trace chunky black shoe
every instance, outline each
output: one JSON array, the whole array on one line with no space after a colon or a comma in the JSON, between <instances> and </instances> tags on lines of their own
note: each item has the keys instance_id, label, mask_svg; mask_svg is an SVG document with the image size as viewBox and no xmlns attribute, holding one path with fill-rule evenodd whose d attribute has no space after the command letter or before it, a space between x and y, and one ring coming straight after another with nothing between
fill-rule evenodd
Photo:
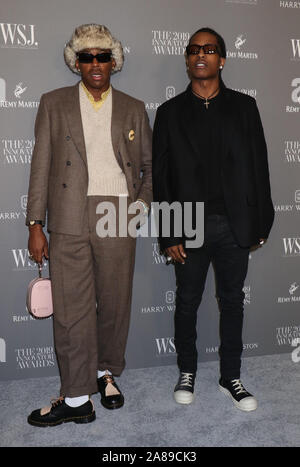
<instances>
[{"instance_id":1,"label":"chunky black shoe","mask_svg":"<svg viewBox=\"0 0 300 467\"><path fill-rule=\"evenodd\" d=\"M98 387L99 391L101 394L101 403L105 408L110 409L116 409L121 408L124 404L124 397L117 385L112 375L106 373L105 375L97 379Z\"/></svg>"},{"instance_id":2,"label":"chunky black shoe","mask_svg":"<svg viewBox=\"0 0 300 467\"><path fill-rule=\"evenodd\" d=\"M194 385L196 374L194 373L189 373L181 372L179 378L177 385L175 386L174 393L174 397L176 402L182 404L189 404L193 402L194 396Z\"/></svg>"},{"instance_id":3,"label":"chunky black shoe","mask_svg":"<svg viewBox=\"0 0 300 467\"><path fill-rule=\"evenodd\" d=\"M51 401L51 406L38 409L32 412L27 419L29 424L40 427L54 426L69 422L74 422L78 424L90 423L96 419L96 416L92 401L88 401L84 404L78 407L74 408L67 405L63 397Z\"/></svg>"},{"instance_id":4,"label":"chunky black shoe","mask_svg":"<svg viewBox=\"0 0 300 467\"><path fill-rule=\"evenodd\" d=\"M227 395L231 397L233 401L235 406L239 409L245 411L254 411L257 407L257 401L252 394L249 393L244 387L240 380L241 379L225 380L221 378L219 381L219 387L220 391Z\"/></svg>"}]
</instances>

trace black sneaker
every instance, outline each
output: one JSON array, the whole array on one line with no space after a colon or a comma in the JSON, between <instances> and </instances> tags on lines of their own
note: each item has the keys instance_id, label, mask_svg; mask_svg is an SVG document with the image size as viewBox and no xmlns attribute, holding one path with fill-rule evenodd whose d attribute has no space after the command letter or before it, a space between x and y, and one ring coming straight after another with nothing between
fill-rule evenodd
<instances>
[{"instance_id":1,"label":"black sneaker","mask_svg":"<svg viewBox=\"0 0 300 467\"><path fill-rule=\"evenodd\" d=\"M180 372L180 374L178 382L174 390L174 397L176 402L182 404L189 404L193 402L194 396L194 385L196 374L194 373L190 373Z\"/></svg>"},{"instance_id":2,"label":"black sneaker","mask_svg":"<svg viewBox=\"0 0 300 467\"><path fill-rule=\"evenodd\" d=\"M219 387L220 391L227 395L231 397L233 401L235 406L239 409L245 411L252 411L256 409L258 404L254 396L249 393L244 387L239 379L225 380L221 378L219 381Z\"/></svg>"},{"instance_id":3,"label":"black sneaker","mask_svg":"<svg viewBox=\"0 0 300 467\"><path fill-rule=\"evenodd\" d=\"M75 408L68 406L65 402L64 398L61 397L51 402L51 406L38 409L32 412L27 419L29 424L40 427L54 426L69 422L74 422L78 424L88 423L95 420L96 416L91 399L81 406Z\"/></svg>"},{"instance_id":4,"label":"black sneaker","mask_svg":"<svg viewBox=\"0 0 300 467\"><path fill-rule=\"evenodd\" d=\"M98 387L99 391L101 394L101 403L105 408L110 409L116 409L121 408L124 404L124 397L117 385L112 375L106 373L105 375L97 379Z\"/></svg>"}]
</instances>

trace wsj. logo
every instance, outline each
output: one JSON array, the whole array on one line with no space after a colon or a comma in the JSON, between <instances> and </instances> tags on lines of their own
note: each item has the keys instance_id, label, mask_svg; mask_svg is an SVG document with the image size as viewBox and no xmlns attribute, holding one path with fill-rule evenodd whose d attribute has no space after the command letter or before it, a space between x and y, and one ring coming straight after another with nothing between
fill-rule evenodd
<instances>
[{"instance_id":1,"label":"wsj. logo","mask_svg":"<svg viewBox=\"0 0 300 467\"><path fill-rule=\"evenodd\" d=\"M6 344L4 339L2 338L0 338L0 361L1 363L5 363L6 361Z\"/></svg>"},{"instance_id":2,"label":"wsj. logo","mask_svg":"<svg viewBox=\"0 0 300 467\"><path fill-rule=\"evenodd\" d=\"M155 339L159 357L160 356L163 356L174 355L176 352L174 340L174 337L166 337L162 338L157 338Z\"/></svg>"},{"instance_id":3,"label":"wsj. logo","mask_svg":"<svg viewBox=\"0 0 300 467\"><path fill-rule=\"evenodd\" d=\"M35 39L35 25L16 24L8 23L0 23L0 40L1 38L0 46L3 48L19 48L38 49L38 43Z\"/></svg>"},{"instance_id":4,"label":"wsj. logo","mask_svg":"<svg viewBox=\"0 0 300 467\"><path fill-rule=\"evenodd\" d=\"M288 238L283 238L284 250L284 256L300 256L300 237L286 237Z\"/></svg>"},{"instance_id":5,"label":"wsj. logo","mask_svg":"<svg viewBox=\"0 0 300 467\"><path fill-rule=\"evenodd\" d=\"M291 39L292 44L292 48L293 56L292 60L300 60L300 39Z\"/></svg>"},{"instance_id":6,"label":"wsj. logo","mask_svg":"<svg viewBox=\"0 0 300 467\"><path fill-rule=\"evenodd\" d=\"M240 50L241 46L245 44L246 40L247 39L244 39L242 34L238 36L235 42L235 45L236 49Z\"/></svg>"},{"instance_id":7,"label":"wsj. logo","mask_svg":"<svg viewBox=\"0 0 300 467\"><path fill-rule=\"evenodd\" d=\"M166 99L169 100L174 97L175 97L175 87L173 86L167 86L166 91Z\"/></svg>"},{"instance_id":8,"label":"wsj. logo","mask_svg":"<svg viewBox=\"0 0 300 467\"><path fill-rule=\"evenodd\" d=\"M36 267L36 263L32 262L34 261L29 260L29 254L28 249L12 249L11 252L12 252L15 265L15 268L12 270L23 270L21 271L35 269ZM46 261L43 265L43 267L47 265Z\"/></svg>"}]
</instances>

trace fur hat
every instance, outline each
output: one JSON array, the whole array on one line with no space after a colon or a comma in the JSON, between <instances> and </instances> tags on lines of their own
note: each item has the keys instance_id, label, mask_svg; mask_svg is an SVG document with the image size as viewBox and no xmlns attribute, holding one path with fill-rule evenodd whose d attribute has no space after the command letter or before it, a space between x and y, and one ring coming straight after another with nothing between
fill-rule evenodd
<instances>
[{"instance_id":1,"label":"fur hat","mask_svg":"<svg viewBox=\"0 0 300 467\"><path fill-rule=\"evenodd\" d=\"M75 63L77 58L76 53L88 48L93 48L110 49L112 52L112 56L117 64L112 71L113 73L122 69L124 60L122 44L112 36L109 30L104 25L90 24L86 24L77 27L74 32L70 40L66 45L64 51L64 55L65 61L69 68L75 73L80 74L76 68Z\"/></svg>"}]
</instances>

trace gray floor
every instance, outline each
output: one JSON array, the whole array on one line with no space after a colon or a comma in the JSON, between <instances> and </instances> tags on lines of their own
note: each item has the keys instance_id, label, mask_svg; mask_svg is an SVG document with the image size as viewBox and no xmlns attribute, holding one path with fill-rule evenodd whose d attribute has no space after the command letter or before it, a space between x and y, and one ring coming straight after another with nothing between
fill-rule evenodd
<instances>
[{"instance_id":1,"label":"gray floor","mask_svg":"<svg viewBox=\"0 0 300 467\"><path fill-rule=\"evenodd\" d=\"M173 366L125 371L118 381L125 395L125 405L121 410L109 411L101 406L98 395L93 396L97 417L96 421L87 425L65 424L52 428L36 428L27 424L27 416L32 410L48 404L51 397L56 397L60 379L56 377L18 381L0 382L1 402L0 446L47 446L150 447L243 446L300 446L300 363L293 363L290 354L246 358L243 362L243 382L249 391L253 391L259 402L258 410L250 413L244 413L235 408L230 400L218 390L218 362L200 363L196 381L196 398L191 406L178 406L173 399L172 391L177 379L177 368Z\"/></svg>"}]
</instances>

